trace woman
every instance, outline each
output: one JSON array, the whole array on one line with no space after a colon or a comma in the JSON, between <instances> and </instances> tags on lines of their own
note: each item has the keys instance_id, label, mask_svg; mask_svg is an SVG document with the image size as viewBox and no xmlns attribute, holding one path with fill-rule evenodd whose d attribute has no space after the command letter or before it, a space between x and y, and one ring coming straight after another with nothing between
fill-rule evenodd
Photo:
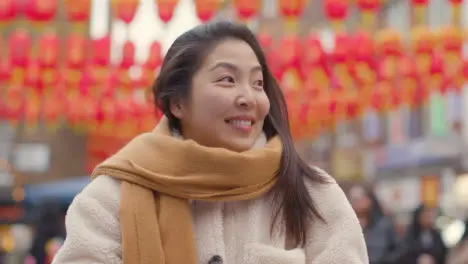
<instances>
[{"instance_id":1,"label":"woman","mask_svg":"<svg viewBox=\"0 0 468 264\"><path fill-rule=\"evenodd\" d=\"M370 261L371 264L398 264L404 253L398 245L399 243L399 239L393 224L392 219L386 216L374 193L363 186L358 185L352 187L349 191L348 195L352 206L356 213L363 229Z\"/></svg>"},{"instance_id":2,"label":"woman","mask_svg":"<svg viewBox=\"0 0 468 264\"><path fill-rule=\"evenodd\" d=\"M74 201L69 210L67 220L68 238L53 263L131 263L238 264L285 263L356 264L367 263L366 249L358 222L342 191L330 176L309 166L301 160L293 147L284 98L266 64L265 57L255 37L245 26L224 22L218 22L196 27L177 38L168 51L153 89L156 105L166 115L153 132L138 136L115 155L96 168L93 173L94 180Z\"/></svg>"},{"instance_id":3,"label":"woman","mask_svg":"<svg viewBox=\"0 0 468 264\"><path fill-rule=\"evenodd\" d=\"M440 233L434 226L434 209L421 205L414 211L412 223L407 234L406 243L409 248L409 253L405 263L422 263L445 264L446 260L447 250Z\"/></svg>"}]
</instances>

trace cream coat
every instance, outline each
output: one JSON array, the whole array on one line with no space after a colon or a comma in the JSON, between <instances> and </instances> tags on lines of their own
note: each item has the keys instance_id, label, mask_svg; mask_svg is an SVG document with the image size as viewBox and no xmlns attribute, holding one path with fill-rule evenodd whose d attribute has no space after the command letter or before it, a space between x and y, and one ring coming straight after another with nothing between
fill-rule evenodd
<instances>
[{"instance_id":1,"label":"cream coat","mask_svg":"<svg viewBox=\"0 0 468 264\"><path fill-rule=\"evenodd\" d=\"M330 178L333 183L327 184L308 184L311 195L327 223L317 221L311 225L308 241L305 247L291 250L285 250L284 236L280 234L278 227L270 237L270 227L272 216L272 200L269 194L254 200L222 203L192 202L193 218L195 237L198 248L198 264L367 264L368 260L366 248L361 228L355 215L340 187ZM107 176L100 176L85 188L74 200L67 213L66 222L68 235L65 242L52 264L77 263L96 263L117 264L122 263L121 238L119 219L120 182ZM213 256L219 256L221 261L215 262Z\"/></svg>"}]
</instances>

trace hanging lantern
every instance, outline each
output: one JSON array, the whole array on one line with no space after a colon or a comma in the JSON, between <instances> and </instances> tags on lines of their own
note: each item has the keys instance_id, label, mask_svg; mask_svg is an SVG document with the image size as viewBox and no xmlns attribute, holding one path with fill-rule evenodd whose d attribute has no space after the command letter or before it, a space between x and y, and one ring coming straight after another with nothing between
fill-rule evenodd
<instances>
[{"instance_id":1,"label":"hanging lantern","mask_svg":"<svg viewBox=\"0 0 468 264\"><path fill-rule=\"evenodd\" d=\"M115 12L115 16L126 24L130 24L134 18L136 13L139 6L139 0L113 0L112 2Z\"/></svg>"},{"instance_id":2,"label":"hanging lantern","mask_svg":"<svg viewBox=\"0 0 468 264\"><path fill-rule=\"evenodd\" d=\"M9 57L11 62L12 70L12 74L11 81L18 84L22 83L24 78L25 70L27 67L30 59L31 47L31 39L29 34L26 29L19 28L10 34L9 41Z\"/></svg>"},{"instance_id":3,"label":"hanging lantern","mask_svg":"<svg viewBox=\"0 0 468 264\"><path fill-rule=\"evenodd\" d=\"M107 69L110 63L110 57L111 39L109 35L107 35L99 39L92 40L93 52L93 60L92 60L94 68L92 71L93 77L98 83L102 82L105 77L107 73Z\"/></svg>"},{"instance_id":4,"label":"hanging lantern","mask_svg":"<svg viewBox=\"0 0 468 264\"><path fill-rule=\"evenodd\" d=\"M180 0L155 0L155 4L157 5L159 17L164 23L168 23L172 18L176 7L179 1Z\"/></svg>"},{"instance_id":5,"label":"hanging lantern","mask_svg":"<svg viewBox=\"0 0 468 264\"><path fill-rule=\"evenodd\" d=\"M46 33L40 37L39 42L39 48L40 52L38 55L40 65L44 68L53 68L57 67L60 49L60 40L56 33Z\"/></svg>"},{"instance_id":6,"label":"hanging lantern","mask_svg":"<svg viewBox=\"0 0 468 264\"><path fill-rule=\"evenodd\" d=\"M133 42L129 40L127 40L124 44L122 50L122 57L120 65L120 68L129 70L128 69L135 64L135 46Z\"/></svg>"},{"instance_id":7,"label":"hanging lantern","mask_svg":"<svg viewBox=\"0 0 468 264\"><path fill-rule=\"evenodd\" d=\"M414 19L416 21L414 21L416 25L420 25L424 23L425 21L426 13L429 0L412 0L413 9Z\"/></svg>"},{"instance_id":8,"label":"hanging lantern","mask_svg":"<svg viewBox=\"0 0 468 264\"><path fill-rule=\"evenodd\" d=\"M221 2L218 0L195 0L195 5L197 13L198 18L204 23L205 23L211 20L214 16L219 8Z\"/></svg>"},{"instance_id":9,"label":"hanging lantern","mask_svg":"<svg viewBox=\"0 0 468 264\"><path fill-rule=\"evenodd\" d=\"M444 83L445 76L445 72L446 66L445 68L443 57L438 54L434 54L432 57L430 68L430 84L429 88L433 91L441 92L443 81Z\"/></svg>"},{"instance_id":10,"label":"hanging lantern","mask_svg":"<svg viewBox=\"0 0 468 264\"><path fill-rule=\"evenodd\" d=\"M382 6L382 0L357 0L357 5L361 13L361 23L364 28L368 30L372 30L375 26L376 22L376 17Z\"/></svg>"},{"instance_id":11,"label":"hanging lantern","mask_svg":"<svg viewBox=\"0 0 468 264\"><path fill-rule=\"evenodd\" d=\"M436 44L436 40L432 30L427 27L417 27L412 30L411 35L411 44L413 51L415 54L415 59L417 62L416 66L419 74L425 76L429 73L430 63Z\"/></svg>"},{"instance_id":12,"label":"hanging lantern","mask_svg":"<svg viewBox=\"0 0 468 264\"><path fill-rule=\"evenodd\" d=\"M445 26L447 27L442 27L438 34L442 45L443 51L443 57L446 69L445 70L446 75L451 78L454 78L457 73L459 72L459 68L462 67L462 50L464 43L463 35L459 28L454 26Z\"/></svg>"},{"instance_id":13,"label":"hanging lantern","mask_svg":"<svg viewBox=\"0 0 468 264\"><path fill-rule=\"evenodd\" d=\"M5 84L10 80L12 73L12 68L10 63L9 60L1 60L0 63L0 85L4 85Z\"/></svg>"},{"instance_id":14,"label":"hanging lantern","mask_svg":"<svg viewBox=\"0 0 468 264\"><path fill-rule=\"evenodd\" d=\"M320 39L315 35L311 33L306 39L304 43L304 51L301 57L301 69L302 75L305 80L309 79L314 81L319 87L329 87L330 82L325 68L326 62L326 55L321 43Z\"/></svg>"},{"instance_id":15,"label":"hanging lantern","mask_svg":"<svg viewBox=\"0 0 468 264\"><path fill-rule=\"evenodd\" d=\"M361 107L368 106L369 101L377 79L376 68L376 52L375 43L368 32L360 31L355 33L351 40L351 60L355 63L351 63L350 71L354 79L354 80L362 94Z\"/></svg>"},{"instance_id":16,"label":"hanging lantern","mask_svg":"<svg viewBox=\"0 0 468 264\"><path fill-rule=\"evenodd\" d=\"M17 67L25 67L27 66L30 55L32 43L30 36L27 30L22 28L18 28L14 32L10 34L9 41L9 53L12 64Z\"/></svg>"},{"instance_id":17,"label":"hanging lantern","mask_svg":"<svg viewBox=\"0 0 468 264\"><path fill-rule=\"evenodd\" d=\"M332 53L331 59L332 61L332 70L333 76L336 82L338 82L339 86L345 90L354 89L354 83L348 67L350 60L351 56L350 49L351 45L351 41L350 37L346 34L342 33L343 34L336 34L335 39L335 47Z\"/></svg>"},{"instance_id":18,"label":"hanging lantern","mask_svg":"<svg viewBox=\"0 0 468 264\"><path fill-rule=\"evenodd\" d=\"M298 19L302 14L305 8L305 5L306 1L304 0L277 0L280 13L284 18L286 22L286 31L289 32L296 32L298 27L297 22L298 24Z\"/></svg>"},{"instance_id":19,"label":"hanging lantern","mask_svg":"<svg viewBox=\"0 0 468 264\"><path fill-rule=\"evenodd\" d=\"M402 56L399 60L399 65L398 69L400 78L399 79L401 84L400 84L398 89L395 89L401 96L402 103L408 105L415 106L415 98L418 87L418 72L417 65L416 61L412 58L408 56Z\"/></svg>"},{"instance_id":20,"label":"hanging lantern","mask_svg":"<svg viewBox=\"0 0 468 264\"><path fill-rule=\"evenodd\" d=\"M18 7L18 1L16 0L4 0L0 1L0 29L4 27L5 25L6 24L11 22L15 19L19 12Z\"/></svg>"},{"instance_id":21,"label":"hanging lantern","mask_svg":"<svg viewBox=\"0 0 468 264\"><path fill-rule=\"evenodd\" d=\"M38 95L42 94L43 88L43 86L41 80L41 69L40 65L36 60L32 60L29 64L27 69L25 73L24 84L27 89L28 94L29 93L33 93L34 95Z\"/></svg>"},{"instance_id":22,"label":"hanging lantern","mask_svg":"<svg viewBox=\"0 0 468 264\"><path fill-rule=\"evenodd\" d=\"M67 14L68 20L72 23L84 24L85 23L89 20L91 8L91 0L66 0L64 1L65 5L65 9Z\"/></svg>"},{"instance_id":23,"label":"hanging lantern","mask_svg":"<svg viewBox=\"0 0 468 264\"><path fill-rule=\"evenodd\" d=\"M327 17L332 23L334 30L339 32L344 31L344 22L346 19L348 15L349 4L347 0L325 0L324 5L324 12Z\"/></svg>"},{"instance_id":24,"label":"hanging lantern","mask_svg":"<svg viewBox=\"0 0 468 264\"><path fill-rule=\"evenodd\" d=\"M79 34L75 34L71 33L73 34L68 35L66 40L65 59L66 66L73 69L80 69L84 66L86 59L86 51L88 46L88 42L85 37Z\"/></svg>"},{"instance_id":25,"label":"hanging lantern","mask_svg":"<svg viewBox=\"0 0 468 264\"><path fill-rule=\"evenodd\" d=\"M39 122L41 111L41 100L39 96L35 94L28 94L25 96L24 115L24 123L27 130L33 130L37 129Z\"/></svg>"},{"instance_id":26,"label":"hanging lantern","mask_svg":"<svg viewBox=\"0 0 468 264\"><path fill-rule=\"evenodd\" d=\"M238 19L242 21L247 21L251 19L257 15L260 11L261 7L261 1L259 0L234 0L234 4L237 16Z\"/></svg>"},{"instance_id":27,"label":"hanging lantern","mask_svg":"<svg viewBox=\"0 0 468 264\"><path fill-rule=\"evenodd\" d=\"M25 13L28 18L35 23L40 25L44 23L54 19L58 9L58 0L26 0L26 6Z\"/></svg>"},{"instance_id":28,"label":"hanging lantern","mask_svg":"<svg viewBox=\"0 0 468 264\"><path fill-rule=\"evenodd\" d=\"M65 95L63 90L63 86L58 86L54 91L54 92L50 94L45 97L43 107L42 118L48 130L55 133L60 126L61 119L65 109L64 101Z\"/></svg>"},{"instance_id":29,"label":"hanging lantern","mask_svg":"<svg viewBox=\"0 0 468 264\"><path fill-rule=\"evenodd\" d=\"M283 88L288 89L297 89L301 86L300 83L301 80L300 75L300 59L303 51L301 41L297 35L288 35L283 37L280 43L279 50L282 52L280 53L281 65L284 70L282 74L281 83Z\"/></svg>"},{"instance_id":30,"label":"hanging lantern","mask_svg":"<svg viewBox=\"0 0 468 264\"><path fill-rule=\"evenodd\" d=\"M9 100L5 100L4 104L6 116L8 121L13 125L17 125L23 117L25 103L24 102L24 96L23 87L15 84L5 87L5 91L4 96Z\"/></svg>"},{"instance_id":31,"label":"hanging lantern","mask_svg":"<svg viewBox=\"0 0 468 264\"><path fill-rule=\"evenodd\" d=\"M268 50L272 47L273 41L273 39L271 35L264 33L260 33L259 35L258 33L257 39L260 44L263 47L261 48L268 49Z\"/></svg>"},{"instance_id":32,"label":"hanging lantern","mask_svg":"<svg viewBox=\"0 0 468 264\"><path fill-rule=\"evenodd\" d=\"M155 70L162 64L162 60L163 60L161 44L156 41L152 43L150 47L148 56L144 64L143 63L143 67L154 71Z\"/></svg>"},{"instance_id":33,"label":"hanging lantern","mask_svg":"<svg viewBox=\"0 0 468 264\"><path fill-rule=\"evenodd\" d=\"M93 40L92 44L93 46L93 63L98 66L105 67L109 65L110 61L110 55L111 39L109 35L106 36L98 39Z\"/></svg>"},{"instance_id":34,"label":"hanging lantern","mask_svg":"<svg viewBox=\"0 0 468 264\"><path fill-rule=\"evenodd\" d=\"M376 46L378 54L381 56L381 64L380 68L381 74L383 74L390 79L394 77L396 73L398 65L397 64L398 59L403 53L404 48L401 36L398 32L391 29L387 29L389 30L384 30L378 33L377 37Z\"/></svg>"}]
</instances>

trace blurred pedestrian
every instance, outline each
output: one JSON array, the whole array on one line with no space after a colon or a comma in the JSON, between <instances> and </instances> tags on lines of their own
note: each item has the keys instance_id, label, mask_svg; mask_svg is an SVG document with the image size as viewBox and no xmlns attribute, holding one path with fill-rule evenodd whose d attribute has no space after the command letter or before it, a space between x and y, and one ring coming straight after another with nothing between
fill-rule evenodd
<instances>
[{"instance_id":1,"label":"blurred pedestrian","mask_svg":"<svg viewBox=\"0 0 468 264\"><path fill-rule=\"evenodd\" d=\"M409 250L404 262L408 264L418 263L418 261L422 261L426 263L431 259L434 264L446 264L447 249L442 239L440 231L436 229L435 224L436 211L432 208L422 205L413 212L413 218L405 239L405 243Z\"/></svg>"},{"instance_id":2,"label":"blurred pedestrian","mask_svg":"<svg viewBox=\"0 0 468 264\"><path fill-rule=\"evenodd\" d=\"M34 225L34 237L31 249L29 254L35 259L37 264L48 264L47 259L46 245L52 240L59 238L65 239L64 220L61 208L59 204L53 201L48 200L42 203L38 208L38 215L36 219L36 223Z\"/></svg>"},{"instance_id":3,"label":"blurred pedestrian","mask_svg":"<svg viewBox=\"0 0 468 264\"><path fill-rule=\"evenodd\" d=\"M371 264L397 264L404 255L403 248L400 247L399 242L399 238L394 227L393 221L390 216L386 216L380 204L375 195L370 189L362 185L356 185L349 190L348 194L351 204L357 215L364 233L365 238L370 261Z\"/></svg>"}]
</instances>

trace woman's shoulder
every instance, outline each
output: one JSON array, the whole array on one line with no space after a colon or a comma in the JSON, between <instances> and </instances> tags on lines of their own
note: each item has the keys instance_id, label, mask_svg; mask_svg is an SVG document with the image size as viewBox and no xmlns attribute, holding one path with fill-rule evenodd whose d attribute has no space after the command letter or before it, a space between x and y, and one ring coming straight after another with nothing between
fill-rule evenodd
<instances>
[{"instance_id":1,"label":"woman's shoulder","mask_svg":"<svg viewBox=\"0 0 468 264\"><path fill-rule=\"evenodd\" d=\"M88 184L75 198L75 202L88 203L98 203L103 206L109 206L114 208L119 204L120 196L120 181L108 176L104 175L100 175Z\"/></svg>"},{"instance_id":2,"label":"woman's shoulder","mask_svg":"<svg viewBox=\"0 0 468 264\"><path fill-rule=\"evenodd\" d=\"M341 188L333 177L328 173L322 169L317 167L312 167L312 169L318 176L320 180L314 180L307 178L305 179L305 183L309 193L316 202L317 200L325 202L334 202L329 199L333 197L342 198L346 199L345 195Z\"/></svg>"}]
</instances>

